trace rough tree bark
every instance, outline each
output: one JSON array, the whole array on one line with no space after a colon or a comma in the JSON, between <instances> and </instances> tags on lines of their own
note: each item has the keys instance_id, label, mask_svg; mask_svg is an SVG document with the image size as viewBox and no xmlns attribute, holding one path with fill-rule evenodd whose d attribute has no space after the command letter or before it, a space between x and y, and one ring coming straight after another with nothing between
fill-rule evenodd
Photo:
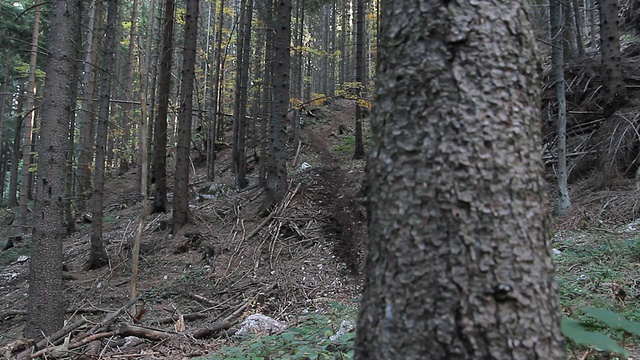
<instances>
[{"instance_id":1,"label":"rough tree bark","mask_svg":"<svg viewBox=\"0 0 640 360\"><path fill-rule=\"evenodd\" d=\"M91 240L89 258L84 270L100 268L108 263L108 257L102 240L103 220L104 180L105 176L107 139L110 110L110 103L114 62L114 52L116 42L115 31L118 13L119 0L107 0L107 22L105 30L105 38L102 49L102 57L100 79L98 119L97 123L95 147L95 167L93 175L92 209Z\"/></svg>"},{"instance_id":2,"label":"rough tree bark","mask_svg":"<svg viewBox=\"0 0 640 360\"><path fill-rule=\"evenodd\" d=\"M377 88L372 122L374 135L369 165L370 200L369 241L365 270L365 282L356 339L356 359L564 359L557 293L551 256L550 224L540 152L539 63L536 59L536 44L524 2L485 1L430 1L418 6L411 0L382 0L381 34Z\"/></svg>"},{"instance_id":3,"label":"rough tree bark","mask_svg":"<svg viewBox=\"0 0 640 360\"><path fill-rule=\"evenodd\" d=\"M365 19L364 0L357 0L356 15L356 76L355 80L357 84L356 91L355 131L355 149L353 159L362 159L365 155L363 139L363 125L364 111L361 97L364 89L365 67L364 48L365 50L364 37Z\"/></svg>"},{"instance_id":4,"label":"rough tree bark","mask_svg":"<svg viewBox=\"0 0 640 360\"><path fill-rule=\"evenodd\" d=\"M165 0L163 36L163 41L159 74L158 89L158 104L154 126L154 157L152 171L152 180L155 184L152 208L154 212L165 212L167 208L167 186L166 157L167 135L167 121L171 83L171 71L173 47L173 36L175 5L175 0Z\"/></svg>"},{"instance_id":5,"label":"rough tree bark","mask_svg":"<svg viewBox=\"0 0 640 360\"><path fill-rule=\"evenodd\" d=\"M137 34L138 10L139 0L133 0L131 18L131 27L129 37L129 47L124 71L125 73L123 78L124 86L124 96L125 100L133 101L136 97L133 90L134 80L133 76L134 64L134 60L136 57L138 45ZM122 104L122 136L119 140L120 161L119 166L118 173L123 174L128 171L132 155L130 140L131 129L133 124L131 117L132 105L129 101Z\"/></svg>"},{"instance_id":6,"label":"rough tree bark","mask_svg":"<svg viewBox=\"0 0 640 360\"><path fill-rule=\"evenodd\" d=\"M76 62L80 39L80 0L54 1L50 19L50 25L48 59L42 107L42 119L41 138L38 148L38 174L36 184L35 223L30 264L29 291L29 298L25 336L31 338L39 338L52 334L62 327L64 318L64 305L62 271L62 263L63 259L62 244L66 232L63 217L65 190L68 128L70 119L75 108L75 100L73 93L77 80Z\"/></svg>"},{"instance_id":7,"label":"rough tree bark","mask_svg":"<svg viewBox=\"0 0 640 360\"><path fill-rule=\"evenodd\" d=\"M208 124L207 149L207 180L213 181L215 177L215 144L217 140L216 128L217 128L220 103L219 99L220 93L220 85L221 81L220 76L221 66L223 54L222 53L222 30L224 22L224 0L220 0L218 14L218 25L216 34L216 38L213 81L212 88L212 115L210 123Z\"/></svg>"},{"instance_id":8,"label":"rough tree bark","mask_svg":"<svg viewBox=\"0 0 640 360\"><path fill-rule=\"evenodd\" d=\"M177 142L175 176L173 207L173 234L177 233L188 221L189 217L189 175L191 127L193 104L193 96L195 76L195 68L197 44L198 28L199 0L189 0L187 3L187 10L185 16L185 31L182 71L182 80L180 92L180 99L181 105L178 123L178 138Z\"/></svg>"},{"instance_id":9,"label":"rough tree bark","mask_svg":"<svg viewBox=\"0 0 640 360\"><path fill-rule=\"evenodd\" d=\"M620 37L619 28L620 22L618 12L618 0L600 0L598 3L600 7L600 19L601 61L602 68L601 73L602 83L604 87L603 111L605 116L610 116L623 106L626 101L627 93L623 77L620 53Z\"/></svg>"},{"instance_id":10,"label":"rough tree bark","mask_svg":"<svg viewBox=\"0 0 640 360\"><path fill-rule=\"evenodd\" d=\"M269 140L268 157L266 165L266 187L264 209L270 209L283 199L288 189L288 184L286 166L286 150L285 146L286 136L285 128L287 111L289 102L289 75L290 67L291 13L292 7L291 0L279 0L274 2L273 30L274 34L273 85L273 104L269 127Z\"/></svg>"},{"instance_id":11,"label":"rough tree bark","mask_svg":"<svg viewBox=\"0 0 640 360\"><path fill-rule=\"evenodd\" d=\"M233 127L233 144L232 148L233 162L233 170L235 177L235 185L238 190L247 186L246 173L246 143L247 113L249 68L251 36L251 25L253 10L253 0L242 0L240 7L239 29L237 39L237 54L236 69L234 118Z\"/></svg>"},{"instance_id":12,"label":"rough tree bark","mask_svg":"<svg viewBox=\"0 0 640 360\"><path fill-rule=\"evenodd\" d=\"M29 77L27 85L26 101L25 106L27 111L29 112L24 120L23 127L23 133L22 162L20 192L19 202L18 223L20 227L20 233L25 234L29 233L29 228L27 225L27 217L29 197L29 193L31 189L31 161L33 149L32 134L36 119L36 110L34 106L36 93L36 75L39 31L41 8L40 1L36 1L35 6L34 22L31 46L29 73Z\"/></svg>"},{"instance_id":13,"label":"rough tree bark","mask_svg":"<svg viewBox=\"0 0 640 360\"><path fill-rule=\"evenodd\" d=\"M85 203L92 190L91 183L91 167L94 151L96 102L93 100L97 90L96 85L96 64L98 57L100 38L103 28L98 24L101 24L102 16L103 2L95 0L91 2L88 15L87 31L85 41L86 45L83 78L82 111L78 114L79 136L79 148L77 170L76 195L80 197L77 208L83 212L86 207Z\"/></svg>"},{"instance_id":14,"label":"rough tree bark","mask_svg":"<svg viewBox=\"0 0 640 360\"><path fill-rule=\"evenodd\" d=\"M556 94L558 102L558 119L557 123L558 135L557 149L558 165L557 175L558 191L558 200L556 210L557 215L563 215L570 209L571 203L568 190L567 179L566 144L566 107L564 69L564 54L562 42L561 30L563 26L563 18L562 13L563 7L559 0L550 0L549 4L550 12L550 27L552 50L551 48L552 65L555 75Z\"/></svg>"}]
</instances>

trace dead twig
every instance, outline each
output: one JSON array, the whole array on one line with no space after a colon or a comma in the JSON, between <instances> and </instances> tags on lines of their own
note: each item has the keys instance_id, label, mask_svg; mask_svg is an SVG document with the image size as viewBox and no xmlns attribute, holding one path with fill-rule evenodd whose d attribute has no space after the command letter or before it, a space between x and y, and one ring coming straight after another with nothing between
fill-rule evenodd
<instances>
[{"instance_id":1,"label":"dead twig","mask_svg":"<svg viewBox=\"0 0 640 360\"><path fill-rule=\"evenodd\" d=\"M43 348L48 344L56 344L60 340L76 329L82 326L86 323L86 319L81 319L64 327L47 338L40 341L33 347L27 349L18 355L16 359L26 359L30 358L32 351Z\"/></svg>"}]
</instances>

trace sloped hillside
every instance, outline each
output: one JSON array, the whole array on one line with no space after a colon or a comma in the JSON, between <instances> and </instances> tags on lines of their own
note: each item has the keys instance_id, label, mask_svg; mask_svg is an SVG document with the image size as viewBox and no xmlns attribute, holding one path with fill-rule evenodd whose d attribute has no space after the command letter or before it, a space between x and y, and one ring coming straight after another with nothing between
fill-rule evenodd
<instances>
[{"instance_id":1,"label":"sloped hillside","mask_svg":"<svg viewBox=\"0 0 640 360\"><path fill-rule=\"evenodd\" d=\"M354 104L351 100L337 99L303 113L304 125L296 139L292 137L288 147L290 188L285 200L269 217L263 217L259 212L263 194L257 183L257 170L254 163L249 162L250 187L239 191L232 189L233 180L230 168L230 149L222 150L217 163L217 179L213 183L205 182L204 169L194 167L191 176L191 209L193 221L173 237L169 231L170 214L153 214L148 217L142 241L138 287L141 300L114 320L114 331L101 347L104 356L123 353L140 354L150 350L156 358L179 358L185 354L202 355L220 346L226 341L221 331L210 331L202 337L204 330L223 321L225 330L253 313L262 313L286 323L294 323L300 315L311 312L328 312L335 303L353 304L359 293L363 242L365 237L365 213L359 193L365 162L352 160ZM110 258L109 266L95 271L82 271L89 249L89 224L78 223L78 232L65 242L65 298L68 310L67 317L71 322L84 318L90 323L102 320L108 313L125 305L129 299L132 247L142 211L139 197L135 192L136 174L131 172L111 180L106 186L107 195L104 238ZM28 245L3 252L0 256L0 345L20 346L27 300L28 257ZM162 341L147 340L135 346L124 345L125 329L118 333L118 324L124 329L126 324L187 334L191 337L172 336ZM77 354L90 350L84 344L74 350ZM176 326L181 314L184 327ZM189 333L201 330L198 336Z\"/></svg>"}]
</instances>

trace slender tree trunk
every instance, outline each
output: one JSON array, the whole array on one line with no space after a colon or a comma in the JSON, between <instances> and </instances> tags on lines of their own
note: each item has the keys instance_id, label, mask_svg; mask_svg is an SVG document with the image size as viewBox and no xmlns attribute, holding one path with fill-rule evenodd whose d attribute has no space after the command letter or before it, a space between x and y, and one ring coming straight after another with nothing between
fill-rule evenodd
<instances>
[{"instance_id":1,"label":"slender tree trunk","mask_svg":"<svg viewBox=\"0 0 640 360\"><path fill-rule=\"evenodd\" d=\"M94 97L97 91L96 72L99 49L98 47L103 29L101 25L103 9L103 1L99 1L93 0L89 9L88 30L86 34L86 51L85 55L83 85L84 92L82 98L82 105L78 123L79 123L79 149L77 171L76 193L81 199L78 203L79 210L83 211L86 207L86 199L89 198L92 191L91 180L91 165L94 152L96 103Z\"/></svg>"},{"instance_id":2,"label":"slender tree trunk","mask_svg":"<svg viewBox=\"0 0 640 360\"><path fill-rule=\"evenodd\" d=\"M195 75L194 73L196 58L198 28L199 0L188 0L185 22L185 30L182 72L182 82L180 92L180 99L181 107L179 115L176 160L174 193L173 204L173 233L175 234L189 221L189 162L193 97Z\"/></svg>"},{"instance_id":3,"label":"slender tree trunk","mask_svg":"<svg viewBox=\"0 0 640 360\"><path fill-rule=\"evenodd\" d=\"M364 111L361 97L363 92L364 86L365 61L364 54L365 46L364 41L365 17L364 4L364 0L357 0L356 17L356 84L356 98L355 125L355 150L353 158L356 159L360 159L364 158L363 129L363 125Z\"/></svg>"},{"instance_id":4,"label":"slender tree trunk","mask_svg":"<svg viewBox=\"0 0 640 360\"><path fill-rule=\"evenodd\" d=\"M327 95L332 97L335 96L336 80L336 70L335 53L337 42L337 1L331 5L331 36L329 54L329 72L328 77L329 87Z\"/></svg>"},{"instance_id":5,"label":"slender tree trunk","mask_svg":"<svg viewBox=\"0 0 640 360\"><path fill-rule=\"evenodd\" d=\"M344 87L344 85L347 81L347 51L348 47L347 46L348 32L347 28L348 9L349 0L342 0L341 25L340 42L340 46L341 56L340 54L339 79L340 85Z\"/></svg>"},{"instance_id":6,"label":"slender tree trunk","mask_svg":"<svg viewBox=\"0 0 640 360\"><path fill-rule=\"evenodd\" d=\"M5 185L7 169L7 161L8 147L5 149L4 136L4 129L5 125L4 121L5 117L8 100L12 100L8 94L8 86L10 74L10 68L8 59L5 63L5 74L0 91L1 95L0 96L0 157L1 155L0 163L3 166L0 170L0 207L4 204Z\"/></svg>"},{"instance_id":7,"label":"slender tree trunk","mask_svg":"<svg viewBox=\"0 0 640 360\"><path fill-rule=\"evenodd\" d=\"M129 47L125 67L124 84L124 99L128 101L133 101L136 97L133 92L133 80L134 60L136 56L138 44L137 26L138 18L138 10L139 0L133 0L132 6L131 27L129 37ZM128 171L132 154L130 141L130 137L132 124L131 116L132 106L130 102L125 102L122 107L122 136L120 141L119 152L121 154L118 173L123 174ZM141 184L138 180L137 184Z\"/></svg>"},{"instance_id":8,"label":"slender tree trunk","mask_svg":"<svg viewBox=\"0 0 640 360\"><path fill-rule=\"evenodd\" d=\"M35 5L34 23L33 27L30 58L30 68L26 96L26 111L29 112L24 120L23 129L23 134L24 142L22 150L22 164L18 219L21 234L26 234L30 232L27 223L27 219L29 196L31 185L31 163L33 147L32 136L33 125L35 125L36 115L34 104L36 93L36 74L40 17L41 10L40 1L38 0Z\"/></svg>"},{"instance_id":9,"label":"slender tree trunk","mask_svg":"<svg viewBox=\"0 0 640 360\"><path fill-rule=\"evenodd\" d=\"M562 42L562 36L563 20L562 11L563 7L559 0L550 0L549 4L550 12L550 23L552 50L552 65L554 70L555 76L556 93L558 101L558 123L557 121L558 135L557 149L558 163L557 181L558 183L558 201L556 211L558 215L563 215L570 209L571 203L568 190L567 179L566 146L566 106L564 76L564 60Z\"/></svg>"},{"instance_id":10,"label":"slender tree trunk","mask_svg":"<svg viewBox=\"0 0 640 360\"><path fill-rule=\"evenodd\" d=\"M585 56L585 52L583 36L583 20L580 11L578 0L572 0L573 15L575 27L575 32L578 54L581 58Z\"/></svg>"},{"instance_id":11,"label":"slender tree trunk","mask_svg":"<svg viewBox=\"0 0 640 360\"><path fill-rule=\"evenodd\" d=\"M106 160L106 152L109 116L110 116L110 101L112 89L112 76L114 69L114 52L116 42L115 31L117 20L119 4L118 0L107 0L107 23L105 33L106 35L102 50L102 70L100 74L99 106L96 136L95 165L93 181L94 185L92 200L91 242L89 258L84 270L100 268L108 263L108 256L105 249L102 237L103 225L103 213L104 183Z\"/></svg>"},{"instance_id":12,"label":"slender tree trunk","mask_svg":"<svg viewBox=\"0 0 640 360\"><path fill-rule=\"evenodd\" d=\"M323 54L321 60L321 79L320 77L321 84L320 91L323 95L327 95L329 92L329 68L330 46L330 10L329 5L324 5L322 8L322 50Z\"/></svg>"},{"instance_id":13,"label":"slender tree trunk","mask_svg":"<svg viewBox=\"0 0 640 360\"><path fill-rule=\"evenodd\" d=\"M16 113L18 114L17 118L11 157L11 165L9 185L8 206L11 208L18 206L17 196L18 174L19 159L21 152L21 129L24 118L22 114L24 106L24 97L21 93L17 101L17 109Z\"/></svg>"},{"instance_id":14,"label":"slender tree trunk","mask_svg":"<svg viewBox=\"0 0 640 360\"><path fill-rule=\"evenodd\" d=\"M153 98L155 83L155 77L151 68L151 54L154 37L155 16L156 4L155 0L150 0L149 5L149 12L146 32L145 49L140 61L141 95L140 94L141 110L144 105L145 111L144 117L141 113L141 127L139 133L140 143L144 142L148 148L138 147L137 152L136 171L139 176L139 180L140 186L148 184L148 179L142 181L143 171L148 177L149 169L143 169L142 161L143 153L149 154L149 148L152 137L152 131L150 131L149 123L153 117L153 113L150 114L148 110L149 108L150 98ZM147 196L148 192L147 186L139 188L140 193ZM151 73L152 80L151 90L149 90L149 76L145 75ZM145 130L144 128L146 138L142 140L142 126L144 121ZM145 166L149 166L149 161L147 157ZM153 102L151 102L151 109L153 109Z\"/></svg>"},{"instance_id":15,"label":"slender tree trunk","mask_svg":"<svg viewBox=\"0 0 640 360\"><path fill-rule=\"evenodd\" d=\"M564 39L561 43L563 46L563 52L566 57L573 57L575 50L575 40L576 38L574 32L575 28L574 23L574 19L572 15L571 1L563 1L561 5L563 8L561 13L563 17L563 22L565 25L562 29Z\"/></svg>"},{"instance_id":16,"label":"slender tree trunk","mask_svg":"<svg viewBox=\"0 0 640 360\"><path fill-rule=\"evenodd\" d=\"M587 11L589 19L590 39L591 49L595 51L598 45L596 38L597 31L596 18L596 9L595 0L586 0L587 7Z\"/></svg>"},{"instance_id":17,"label":"slender tree trunk","mask_svg":"<svg viewBox=\"0 0 640 360\"><path fill-rule=\"evenodd\" d=\"M137 283L139 256L142 235L144 230L146 218L148 213L148 191L147 193L148 171L147 132L148 124L147 103L148 77L144 74L148 74L150 63L151 34L153 27L153 16L155 5L155 1L151 0L150 6L151 10L151 14L149 18L149 24L147 30L147 43L145 51L139 63L139 74L141 75L140 108L140 130L139 134L141 154L140 155L140 174L139 178L140 182L140 192L142 196L142 213L132 253L132 268L130 290L130 299L134 299L137 295Z\"/></svg>"},{"instance_id":18,"label":"slender tree trunk","mask_svg":"<svg viewBox=\"0 0 640 360\"><path fill-rule=\"evenodd\" d=\"M70 119L75 108L74 89L77 85L77 72L76 63L80 39L80 0L55 1L50 15L49 56L46 74L42 112L41 142L38 147L38 175L36 185L35 215L38 220L35 224L31 251L29 285L29 299L25 332L26 337L38 339L50 335L62 327L64 318L64 303L62 273L63 258L62 243L66 232L63 220L66 175L67 139Z\"/></svg>"},{"instance_id":19,"label":"slender tree trunk","mask_svg":"<svg viewBox=\"0 0 640 360\"><path fill-rule=\"evenodd\" d=\"M282 201L288 189L288 183L286 167L286 150L285 146L286 136L285 126L289 100L289 87L291 24L291 0L276 0L275 4L274 19L274 41L273 82L274 86L273 95L273 112L270 117L269 132L269 156L267 162L265 199L264 209L270 209L275 205Z\"/></svg>"},{"instance_id":20,"label":"slender tree trunk","mask_svg":"<svg viewBox=\"0 0 640 360\"><path fill-rule=\"evenodd\" d=\"M618 0L600 0L600 16L601 62L602 66L601 75L602 81L604 88L604 99L603 108L605 116L610 116L622 107L626 103L627 93L623 77L620 53L620 42L618 4Z\"/></svg>"},{"instance_id":21,"label":"slender tree trunk","mask_svg":"<svg viewBox=\"0 0 640 360\"><path fill-rule=\"evenodd\" d=\"M209 181L213 181L215 177L215 149L217 138L217 125L220 120L218 118L221 112L219 99L220 95L221 74L222 52L222 30L224 23L224 0L220 0L220 8L218 11L218 26L216 36L214 67L214 73L212 89L212 116L211 121L208 127L208 140L207 163L207 177Z\"/></svg>"},{"instance_id":22,"label":"slender tree trunk","mask_svg":"<svg viewBox=\"0 0 640 360\"><path fill-rule=\"evenodd\" d=\"M270 155L268 153L268 136L269 124L273 111L273 76L274 44L273 0L266 0L266 12L264 17L264 21L267 26L265 30L265 34L264 75L263 74L264 81L262 97L262 115L260 123L261 127L259 130L260 136L260 149L259 178L259 184L262 188L266 188L266 183L267 159Z\"/></svg>"},{"instance_id":23,"label":"slender tree trunk","mask_svg":"<svg viewBox=\"0 0 640 360\"><path fill-rule=\"evenodd\" d=\"M163 38L163 42L158 85L158 104L154 127L155 139L153 173L152 178L155 183L155 188L153 202L153 212L165 212L167 208L167 187L166 158L167 136L167 121L169 101L171 86L171 71L173 48L173 35L175 4L174 0L165 0Z\"/></svg>"},{"instance_id":24,"label":"slender tree trunk","mask_svg":"<svg viewBox=\"0 0 640 360\"><path fill-rule=\"evenodd\" d=\"M434 1L421 8L409 0L384 0L382 6L380 63L372 122L374 134L368 174L370 184L369 233L364 288L357 329L355 359L486 359L564 359L557 288L551 256L550 226L540 150L540 90L536 40L527 16L528 6L525 2L484 1L481 6L469 1Z\"/></svg>"},{"instance_id":25,"label":"slender tree trunk","mask_svg":"<svg viewBox=\"0 0 640 360\"><path fill-rule=\"evenodd\" d=\"M246 144L247 114L248 90L249 68L251 37L251 27L253 8L253 0L242 0L241 4L238 37L237 40L237 55L236 84L233 131L234 135L232 151L233 155L233 169L235 176L236 188L241 189L247 186L246 173Z\"/></svg>"}]
</instances>

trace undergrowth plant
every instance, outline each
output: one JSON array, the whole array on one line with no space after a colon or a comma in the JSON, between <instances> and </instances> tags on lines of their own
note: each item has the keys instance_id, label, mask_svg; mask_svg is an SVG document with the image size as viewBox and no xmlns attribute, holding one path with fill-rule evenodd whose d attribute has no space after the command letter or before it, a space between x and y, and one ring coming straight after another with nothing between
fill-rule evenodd
<instances>
[{"instance_id":1,"label":"undergrowth plant","mask_svg":"<svg viewBox=\"0 0 640 360\"><path fill-rule=\"evenodd\" d=\"M581 310L586 314L596 320L596 322L578 321L567 317L563 317L562 322L562 330L565 337L576 344L584 345L598 351L608 351L622 356L627 358L627 353L624 347L627 338L631 335L640 336L640 323L623 318L620 314L609 310L590 307ZM613 333L619 338L620 343L609 336Z\"/></svg>"},{"instance_id":2,"label":"undergrowth plant","mask_svg":"<svg viewBox=\"0 0 640 360\"><path fill-rule=\"evenodd\" d=\"M254 335L248 336L237 341L236 345L224 347L209 357L202 359L219 360L274 360L278 359L325 360L344 360L353 359L353 347L355 335L355 331L348 331L333 340L329 338L337 333L343 321L354 323L355 319L355 309L341 305L336 305L336 311L331 315L317 314L307 314L303 321L296 325L292 326L283 332L262 337Z\"/></svg>"},{"instance_id":3,"label":"undergrowth plant","mask_svg":"<svg viewBox=\"0 0 640 360\"><path fill-rule=\"evenodd\" d=\"M574 354L571 358L586 359L601 359L594 353L589 358L577 353L589 349L616 354L622 358L628 350L637 347L640 324L640 290L636 285L636 280L640 275L640 268L636 265L640 259L640 241L634 234L623 230L618 232L592 230L556 234L553 244L554 256L561 307L566 316L562 321L562 329L567 341L568 350Z\"/></svg>"}]
</instances>

